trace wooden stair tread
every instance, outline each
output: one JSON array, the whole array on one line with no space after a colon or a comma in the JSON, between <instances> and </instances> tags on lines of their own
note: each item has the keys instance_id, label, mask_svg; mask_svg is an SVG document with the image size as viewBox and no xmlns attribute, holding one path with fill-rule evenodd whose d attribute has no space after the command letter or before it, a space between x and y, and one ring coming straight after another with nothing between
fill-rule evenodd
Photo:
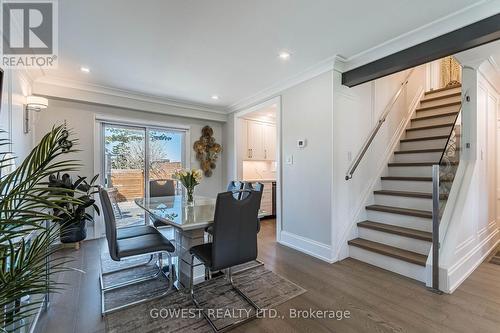
<instances>
[{"instance_id":1,"label":"wooden stair tread","mask_svg":"<svg viewBox=\"0 0 500 333\"><path fill-rule=\"evenodd\" d=\"M397 235L409 238L417 239L430 242L432 241L432 233L409 228L403 227L387 224L375 222L367 220L367 221L360 222L357 224L359 228L360 227L388 233Z\"/></svg>"},{"instance_id":2,"label":"wooden stair tread","mask_svg":"<svg viewBox=\"0 0 500 333\"><path fill-rule=\"evenodd\" d=\"M400 142L407 142L420 141L433 140L437 140L446 139L450 136L448 135L441 135L437 136L432 136L415 138L401 139Z\"/></svg>"},{"instance_id":3,"label":"wooden stair tread","mask_svg":"<svg viewBox=\"0 0 500 333\"><path fill-rule=\"evenodd\" d=\"M425 181L432 182L432 177L415 177L397 176L382 176L381 179L384 180L404 181Z\"/></svg>"},{"instance_id":4,"label":"wooden stair tread","mask_svg":"<svg viewBox=\"0 0 500 333\"><path fill-rule=\"evenodd\" d=\"M348 242L349 245L354 246L370 251L391 257L411 263L421 266L425 267L427 259L428 258L424 255L409 251L394 247L360 238L357 238L349 241Z\"/></svg>"},{"instance_id":5,"label":"wooden stair tread","mask_svg":"<svg viewBox=\"0 0 500 333\"><path fill-rule=\"evenodd\" d=\"M448 98L461 96L461 91L459 92L453 93L445 95L432 97L424 98L420 101L423 102L428 102L437 100L444 99Z\"/></svg>"},{"instance_id":6,"label":"wooden stair tread","mask_svg":"<svg viewBox=\"0 0 500 333\"><path fill-rule=\"evenodd\" d=\"M421 181L432 182L432 177L415 177L397 176L382 176L381 178L382 180L401 181ZM453 180L451 179L444 178L439 180L442 182L449 182Z\"/></svg>"},{"instance_id":7,"label":"wooden stair tread","mask_svg":"<svg viewBox=\"0 0 500 333\"><path fill-rule=\"evenodd\" d=\"M391 206L377 205L370 205L365 207L367 210L378 211L396 214L412 216L426 218L432 219L432 212L430 211L419 210L406 208L395 207Z\"/></svg>"},{"instance_id":8,"label":"wooden stair tread","mask_svg":"<svg viewBox=\"0 0 500 333\"><path fill-rule=\"evenodd\" d=\"M416 109L417 113L419 111L425 111L442 108L461 104L461 101L455 101L457 102L453 102L445 103L441 104L432 106L422 107Z\"/></svg>"},{"instance_id":9,"label":"wooden stair tread","mask_svg":"<svg viewBox=\"0 0 500 333\"><path fill-rule=\"evenodd\" d=\"M384 195L397 196L409 197L420 198L432 199L432 193L417 192L405 191L385 190L376 190L375 189L374 194Z\"/></svg>"},{"instance_id":10,"label":"wooden stair tread","mask_svg":"<svg viewBox=\"0 0 500 333\"><path fill-rule=\"evenodd\" d=\"M388 163L388 166L391 167L405 166L409 167L414 166L431 166L435 164L438 164L438 162L394 162L392 163Z\"/></svg>"},{"instance_id":11,"label":"wooden stair tread","mask_svg":"<svg viewBox=\"0 0 500 333\"><path fill-rule=\"evenodd\" d=\"M458 84L453 86L447 87L445 87L428 91L425 92L424 95L430 95L434 93L440 92L457 88L461 87L461 84Z\"/></svg>"},{"instance_id":12,"label":"wooden stair tread","mask_svg":"<svg viewBox=\"0 0 500 333\"><path fill-rule=\"evenodd\" d=\"M420 192L403 191L389 190L376 190L375 189L374 194L382 195L395 196L408 197L415 198L432 199L432 193ZM444 193L440 195L440 199L443 200L447 199L448 195Z\"/></svg>"},{"instance_id":13,"label":"wooden stair tread","mask_svg":"<svg viewBox=\"0 0 500 333\"><path fill-rule=\"evenodd\" d=\"M433 149L425 149L409 150L395 151L394 154L404 154L421 153L428 153L437 152L441 152L445 149L441 148L437 148Z\"/></svg>"},{"instance_id":14,"label":"wooden stair tread","mask_svg":"<svg viewBox=\"0 0 500 333\"><path fill-rule=\"evenodd\" d=\"M440 114L418 117L411 119L412 123L414 121L425 120L444 117L453 116L458 114L458 111L453 111L455 112L449 112Z\"/></svg>"},{"instance_id":15,"label":"wooden stair tread","mask_svg":"<svg viewBox=\"0 0 500 333\"><path fill-rule=\"evenodd\" d=\"M439 128L446 127L450 127L454 125L454 123L447 123L443 124L439 124L435 125L423 126L411 128L407 128L406 131L412 131L423 130Z\"/></svg>"},{"instance_id":16,"label":"wooden stair tread","mask_svg":"<svg viewBox=\"0 0 500 333\"><path fill-rule=\"evenodd\" d=\"M391 167L402 167L421 166L431 166L439 163L439 161L435 161L437 162L398 162L388 163L388 166ZM457 162L449 162L449 164L453 165L457 165L459 163Z\"/></svg>"}]
</instances>

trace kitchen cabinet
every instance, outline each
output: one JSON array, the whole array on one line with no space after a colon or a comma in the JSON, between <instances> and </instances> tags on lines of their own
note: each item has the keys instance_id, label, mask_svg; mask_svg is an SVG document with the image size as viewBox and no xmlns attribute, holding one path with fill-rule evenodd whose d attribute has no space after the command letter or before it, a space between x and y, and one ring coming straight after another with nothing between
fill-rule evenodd
<instances>
[{"instance_id":1,"label":"kitchen cabinet","mask_svg":"<svg viewBox=\"0 0 500 333\"><path fill-rule=\"evenodd\" d=\"M270 124L247 120L247 128L246 149L245 160L265 160L274 161L276 153L276 126Z\"/></svg>"}]
</instances>

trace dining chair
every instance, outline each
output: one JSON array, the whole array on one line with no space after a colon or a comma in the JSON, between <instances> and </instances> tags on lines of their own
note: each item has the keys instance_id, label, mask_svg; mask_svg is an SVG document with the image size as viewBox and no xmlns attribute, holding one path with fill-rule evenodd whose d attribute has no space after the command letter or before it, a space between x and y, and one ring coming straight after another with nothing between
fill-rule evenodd
<instances>
[{"instance_id":1,"label":"dining chair","mask_svg":"<svg viewBox=\"0 0 500 333\"><path fill-rule=\"evenodd\" d=\"M240 190L246 189L247 190L263 192L264 185L261 183L255 182L257 183L252 184L252 182L231 181L226 190L232 192L234 197L237 199L241 199L244 194L249 192ZM213 225L205 227L205 232L209 235L208 237L210 242L213 234ZM257 234L260 230L260 219L258 219L257 226Z\"/></svg>"},{"instance_id":2,"label":"dining chair","mask_svg":"<svg viewBox=\"0 0 500 333\"><path fill-rule=\"evenodd\" d=\"M103 272L101 267L100 277L101 297L102 301L101 308L102 315L165 296L173 289L173 281L175 274L172 263L171 253L175 252L175 246L167 239L155 228L151 226L136 226L118 229L116 226L116 221L110 198L107 192L103 187L99 187L99 193L105 225L106 238L109 252L111 259L115 261L121 261L122 259L150 254L148 262L139 264L131 265L107 272ZM105 293L109 291L144 282L161 277L163 273L168 279L168 289L159 295L152 297L147 297L137 301L131 302L109 309L105 310L104 299ZM152 275L133 279L104 287L104 282L103 277L110 274L147 265L153 260L156 255L158 259L157 264L158 270ZM169 277L163 270L163 253L166 253L168 258L168 267Z\"/></svg>"},{"instance_id":3,"label":"dining chair","mask_svg":"<svg viewBox=\"0 0 500 333\"><path fill-rule=\"evenodd\" d=\"M206 312L202 311L205 318L216 332L229 329L255 318L261 310L246 294L235 285L232 276L232 267L255 260L257 256L257 222L262 192L249 190L239 190L245 197L240 199L233 197L234 192L224 192L218 194L215 208L213 236L213 242L194 246L190 248L191 261L190 294L193 302L197 308L202 308L197 300L194 292L193 273L194 267L202 264L212 271L228 269L226 277L234 290L255 309L255 314L219 329L215 325ZM193 264L196 257L201 263L197 265Z\"/></svg>"},{"instance_id":4,"label":"dining chair","mask_svg":"<svg viewBox=\"0 0 500 333\"><path fill-rule=\"evenodd\" d=\"M158 197L171 196L176 196L176 190L175 181L171 179L159 179L157 180L150 180L150 186L149 190L150 198ZM160 220L153 217L150 217L152 221L152 224L156 227L168 228L172 228L167 225Z\"/></svg>"},{"instance_id":5,"label":"dining chair","mask_svg":"<svg viewBox=\"0 0 500 333\"><path fill-rule=\"evenodd\" d=\"M176 194L176 189L174 180L170 179L159 179L157 180L150 180L149 185L150 183L149 194L150 192L150 197L154 197L173 196Z\"/></svg>"}]
</instances>

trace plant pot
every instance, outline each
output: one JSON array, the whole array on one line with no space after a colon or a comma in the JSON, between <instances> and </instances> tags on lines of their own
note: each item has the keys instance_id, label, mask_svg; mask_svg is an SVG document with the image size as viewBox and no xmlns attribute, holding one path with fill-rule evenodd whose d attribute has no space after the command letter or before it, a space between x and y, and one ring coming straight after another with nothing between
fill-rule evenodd
<instances>
[{"instance_id":1,"label":"plant pot","mask_svg":"<svg viewBox=\"0 0 500 333\"><path fill-rule=\"evenodd\" d=\"M72 243L79 242L85 239L87 235L86 230L86 220L76 221L71 220L62 223L60 229L60 239L61 243Z\"/></svg>"}]
</instances>

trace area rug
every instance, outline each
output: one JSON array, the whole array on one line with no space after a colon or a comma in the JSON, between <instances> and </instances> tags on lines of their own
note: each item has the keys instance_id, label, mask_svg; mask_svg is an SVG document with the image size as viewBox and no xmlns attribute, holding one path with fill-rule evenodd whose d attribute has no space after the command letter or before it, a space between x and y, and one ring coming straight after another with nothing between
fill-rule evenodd
<instances>
[{"instance_id":1,"label":"area rug","mask_svg":"<svg viewBox=\"0 0 500 333\"><path fill-rule=\"evenodd\" d=\"M213 332L210 326L201 313L192 303L189 295L180 291L174 291L161 298L110 314L106 315L106 328L108 333L145 332ZM253 301L260 307L264 309L270 309L304 293L305 289L267 269L262 265L242 271L248 265L255 266L255 263L250 263L235 269L233 276L234 283ZM241 298L224 277L218 277L196 285L195 290L196 297L206 314L210 315L218 329L254 314L253 308ZM141 298L158 295L166 290L167 280L163 278L120 289L106 294L105 305L111 307ZM134 277L153 273L155 268L153 264L144 267L121 273L122 277L113 279L112 284L123 279L124 274L130 274Z\"/></svg>"}]
</instances>

